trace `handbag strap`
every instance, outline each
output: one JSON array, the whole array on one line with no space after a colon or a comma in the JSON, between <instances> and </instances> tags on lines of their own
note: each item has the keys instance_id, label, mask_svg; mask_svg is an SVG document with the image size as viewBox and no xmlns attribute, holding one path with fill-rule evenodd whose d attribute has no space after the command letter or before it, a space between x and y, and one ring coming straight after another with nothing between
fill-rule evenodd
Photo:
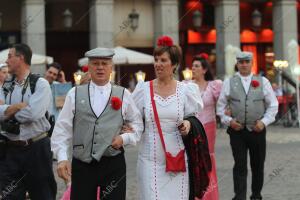
<instances>
[{"instance_id":1,"label":"handbag strap","mask_svg":"<svg viewBox=\"0 0 300 200\"><path fill-rule=\"evenodd\" d=\"M153 110L154 116L158 131L162 144L164 151L166 152L165 142L164 141L162 131L160 124L160 123L157 111L156 105L154 99L153 81L150 81L150 90L151 102Z\"/></svg>"}]
</instances>

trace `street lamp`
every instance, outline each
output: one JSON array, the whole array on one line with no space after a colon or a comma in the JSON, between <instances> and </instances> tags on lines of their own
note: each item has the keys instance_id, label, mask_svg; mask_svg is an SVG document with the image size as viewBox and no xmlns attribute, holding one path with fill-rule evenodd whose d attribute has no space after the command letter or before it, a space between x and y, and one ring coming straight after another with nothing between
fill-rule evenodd
<instances>
[{"instance_id":1,"label":"street lamp","mask_svg":"<svg viewBox=\"0 0 300 200\"><path fill-rule=\"evenodd\" d=\"M136 73L135 72L136 80L139 82L144 82L146 74L146 73L140 70Z\"/></svg>"},{"instance_id":2,"label":"street lamp","mask_svg":"<svg viewBox=\"0 0 300 200\"><path fill-rule=\"evenodd\" d=\"M200 28L202 25L202 13L198 10L197 10L193 12L193 26L196 28Z\"/></svg>"},{"instance_id":3,"label":"street lamp","mask_svg":"<svg viewBox=\"0 0 300 200\"><path fill-rule=\"evenodd\" d=\"M300 70L300 65L298 65L294 68L294 72L296 79L296 88L297 104L297 115L298 123L298 127L300 127L300 102L299 97L300 99L299 94L300 96L299 91L299 86Z\"/></svg>"},{"instance_id":4,"label":"street lamp","mask_svg":"<svg viewBox=\"0 0 300 200\"><path fill-rule=\"evenodd\" d=\"M188 81L192 79L192 70L188 68L186 68L182 71L185 82L186 81Z\"/></svg>"},{"instance_id":5,"label":"street lamp","mask_svg":"<svg viewBox=\"0 0 300 200\"><path fill-rule=\"evenodd\" d=\"M134 8L132 11L128 16L130 21L131 28L134 32L138 27L139 21L139 15Z\"/></svg>"},{"instance_id":6,"label":"street lamp","mask_svg":"<svg viewBox=\"0 0 300 200\"><path fill-rule=\"evenodd\" d=\"M252 14L252 23L253 27L259 28L260 26L261 28L262 20L262 14L256 9L255 9Z\"/></svg>"},{"instance_id":7,"label":"street lamp","mask_svg":"<svg viewBox=\"0 0 300 200\"><path fill-rule=\"evenodd\" d=\"M116 74L115 70L112 70L112 73L110 75L110 79L109 77L110 82L114 83L115 81L115 74Z\"/></svg>"},{"instance_id":8,"label":"street lamp","mask_svg":"<svg viewBox=\"0 0 300 200\"><path fill-rule=\"evenodd\" d=\"M279 71L279 88L282 89L282 71L288 67L288 61L284 60L275 60L273 63L274 67Z\"/></svg>"},{"instance_id":9,"label":"street lamp","mask_svg":"<svg viewBox=\"0 0 300 200\"><path fill-rule=\"evenodd\" d=\"M68 9L66 9L63 13L63 19L64 27L67 28L71 28L72 26L73 19L72 12Z\"/></svg>"},{"instance_id":10,"label":"street lamp","mask_svg":"<svg viewBox=\"0 0 300 200\"><path fill-rule=\"evenodd\" d=\"M73 74L75 83L76 85L80 85L80 82L84 74L85 73L80 70L79 70Z\"/></svg>"}]
</instances>

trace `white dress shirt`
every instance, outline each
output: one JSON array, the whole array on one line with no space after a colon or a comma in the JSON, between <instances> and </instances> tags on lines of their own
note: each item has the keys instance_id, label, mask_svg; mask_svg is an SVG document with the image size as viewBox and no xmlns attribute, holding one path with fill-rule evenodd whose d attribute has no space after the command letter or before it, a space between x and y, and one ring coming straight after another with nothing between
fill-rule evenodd
<instances>
[{"instance_id":1,"label":"white dress shirt","mask_svg":"<svg viewBox=\"0 0 300 200\"><path fill-rule=\"evenodd\" d=\"M262 76L263 92L266 106L266 110L264 115L262 119L260 120L265 124L263 125L267 126L270 124L275 121L275 117L278 111L278 101L273 90L269 80ZM230 125L230 122L233 118L230 116L225 115L225 111L227 108L229 101L228 103L228 98L230 94L230 79L226 79L223 84L223 86L218 100L217 107L217 115L220 116L222 123L223 123L228 126ZM239 76L240 76L244 89L246 93L247 94L249 90L253 74L251 74L248 76L242 76L239 72L235 73Z\"/></svg>"},{"instance_id":2,"label":"white dress shirt","mask_svg":"<svg viewBox=\"0 0 300 200\"><path fill-rule=\"evenodd\" d=\"M53 133L51 140L51 147L55 157L57 155L58 162L68 159L68 150L71 144L71 140L73 135L73 121L75 110L75 88L72 88L68 93L65 100L65 103L58 117ZM122 101L122 114L123 118L126 123L130 124L134 131L133 133L123 133L121 136L123 140L123 145L131 144L135 145L139 137L130 137L130 134L140 135L143 130L143 124L142 117L133 100L129 91L125 88L124 95ZM110 82L103 86L98 86L91 81L89 86L90 98L91 105L94 112L98 116L102 113L109 99L112 87ZM132 138L137 139L131 142Z\"/></svg>"}]
</instances>

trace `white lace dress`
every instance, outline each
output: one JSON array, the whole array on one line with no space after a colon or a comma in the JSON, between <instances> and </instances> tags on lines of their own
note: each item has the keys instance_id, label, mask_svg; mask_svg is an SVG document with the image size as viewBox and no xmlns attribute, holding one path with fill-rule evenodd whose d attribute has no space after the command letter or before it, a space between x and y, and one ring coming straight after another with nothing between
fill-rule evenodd
<instances>
[{"instance_id":1,"label":"white lace dress","mask_svg":"<svg viewBox=\"0 0 300 200\"><path fill-rule=\"evenodd\" d=\"M139 83L133 93L133 98L137 105L145 120L145 130L141 137L139 153L138 158L137 169L139 196L139 200L188 200L189 196L189 181L188 172L173 173L165 172L165 157L161 142L154 119L150 96L149 82ZM174 157L180 150L185 148L180 134L177 127L180 121L186 116L200 111L203 106L199 91L198 86L192 83L190 84L184 84L180 82L177 82L176 93L166 98L163 98L156 94L155 94L154 98L159 116L167 151L172 153ZM185 154L186 164L187 168L187 157Z\"/></svg>"}]
</instances>

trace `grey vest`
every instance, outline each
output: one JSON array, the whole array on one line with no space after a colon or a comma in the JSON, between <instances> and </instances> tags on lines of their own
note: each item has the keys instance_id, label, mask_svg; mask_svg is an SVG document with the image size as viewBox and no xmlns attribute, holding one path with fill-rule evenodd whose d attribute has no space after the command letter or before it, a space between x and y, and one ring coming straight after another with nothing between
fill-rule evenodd
<instances>
[{"instance_id":1,"label":"grey vest","mask_svg":"<svg viewBox=\"0 0 300 200\"><path fill-rule=\"evenodd\" d=\"M98 162L102 156L114 156L122 152L120 150L116 150L111 147L112 140L114 136L119 135L123 124L122 109L121 107L119 110L114 110L111 106L111 97L117 97L122 100L123 98L124 88L119 86L113 85L112 86L111 94L107 104L104 110L99 117L96 116L92 109L89 96L89 84L87 84L76 87L75 100L75 112L73 122L73 156L78 159L84 162L90 163L94 157Z\"/></svg>"},{"instance_id":2,"label":"grey vest","mask_svg":"<svg viewBox=\"0 0 300 200\"><path fill-rule=\"evenodd\" d=\"M234 75L230 80L230 86L229 105L232 113L232 117L236 119L240 123L244 126L251 130L254 125L256 120L258 120L262 118L266 110L265 106L263 90L263 86L262 77L258 76L253 76L252 80L255 80L259 82L259 86L255 88L250 84L250 87L247 95L245 91L241 79L238 75Z\"/></svg>"}]
</instances>

